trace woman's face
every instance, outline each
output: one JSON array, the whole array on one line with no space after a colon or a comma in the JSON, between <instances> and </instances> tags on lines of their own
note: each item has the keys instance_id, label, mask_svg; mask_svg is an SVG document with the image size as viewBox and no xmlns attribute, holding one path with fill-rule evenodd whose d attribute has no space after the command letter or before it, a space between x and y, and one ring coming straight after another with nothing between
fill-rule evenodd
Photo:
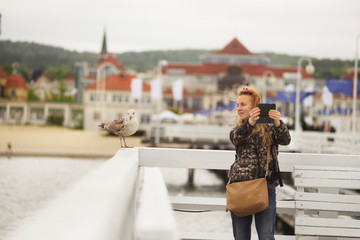
<instances>
[{"instance_id":1,"label":"woman's face","mask_svg":"<svg viewBox=\"0 0 360 240\"><path fill-rule=\"evenodd\" d=\"M250 117L250 112L253 108L252 103L252 97L249 95L241 95L238 97L237 104L237 111L239 116L241 120L244 120Z\"/></svg>"}]
</instances>

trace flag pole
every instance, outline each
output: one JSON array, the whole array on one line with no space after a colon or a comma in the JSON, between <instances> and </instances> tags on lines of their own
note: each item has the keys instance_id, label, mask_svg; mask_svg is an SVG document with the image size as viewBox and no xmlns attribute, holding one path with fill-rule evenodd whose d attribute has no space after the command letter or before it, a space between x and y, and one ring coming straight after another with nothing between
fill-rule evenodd
<instances>
[{"instance_id":1,"label":"flag pole","mask_svg":"<svg viewBox=\"0 0 360 240\"><path fill-rule=\"evenodd\" d=\"M353 108L352 115L352 134L355 135L356 131L356 107L357 95L357 91L358 85L357 87L358 81L358 43L360 36L360 34L358 34L356 40L355 56L354 67L354 74L353 93L353 99L352 110Z\"/></svg>"}]
</instances>

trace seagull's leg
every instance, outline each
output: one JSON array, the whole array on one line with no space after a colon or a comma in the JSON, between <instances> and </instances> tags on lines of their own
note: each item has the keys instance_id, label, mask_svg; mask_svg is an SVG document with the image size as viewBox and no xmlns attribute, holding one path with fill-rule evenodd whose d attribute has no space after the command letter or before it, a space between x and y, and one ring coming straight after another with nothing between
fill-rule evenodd
<instances>
[{"instance_id":1,"label":"seagull's leg","mask_svg":"<svg viewBox=\"0 0 360 240\"><path fill-rule=\"evenodd\" d=\"M123 137L124 142L125 144L125 148L132 148L134 146L127 146L126 144L125 137Z\"/></svg>"},{"instance_id":2,"label":"seagull's leg","mask_svg":"<svg viewBox=\"0 0 360 240\"><path fill-rule=\"evenodd\" d=\"M122 137L120 135L120 140L121 148L123 148L122 141Z\"/></svg>"}]
</instances>

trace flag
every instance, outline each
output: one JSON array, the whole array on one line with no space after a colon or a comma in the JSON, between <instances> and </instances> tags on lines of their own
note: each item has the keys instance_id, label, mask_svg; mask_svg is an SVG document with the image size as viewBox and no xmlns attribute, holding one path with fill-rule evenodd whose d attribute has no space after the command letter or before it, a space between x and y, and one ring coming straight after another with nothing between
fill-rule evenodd
<instances>
[{"instance_id":1,"label":"flag","mask_svg":"<svg viewBox=\"0 0 360 240\"><path fill-rule=\"evenodd\" d=\"M155 100L158 100L160 97L161 91L160 80L158 79L153 79L151 82L151 98Z\"/></svg>"},{"instance_id":2,"label":"flag","mask_svg":"<svg viewBox=\"0 0 360 240\"><path fill-rule=\"evenodd\" d=\"M133 78L131 81L131 85L132 97L135 99L141 99L142 91L142 84L143 80L139 78Z\"/></svg>"},{"instance_id":3,"label":"flag","mask_svg":"<svg viewBox=\"0 0 360 240\"><path fill-rule=\"evenodd\" d=\"M329 90L327 86L324 86L323 89L322 93L323 91L322 97L323 95L323 102L325 106L331 106L333 102L333 96L331 92Z\"/></svg>"},{"instance_id":4,"label":"flag","mask_svg":"<svg viewBox=\"0 0 360 240\"><path fill-rule=\"evenodd\" d=\"M173 84L172 88L173 96L173 97L175 101L181 101L183 97L183 80L181 79L177 79Z\"/></svg>"},{"instance_id":5,"label":"flag","mask_svg":"<svg viewBox=\"0 0 360 240\"><path fill-rule=\"evenodd\" d=\"M291 92L295 91L295 88L293 84L289 84L285 86L284 91L287 92Z\"/></svg>"}]
</instances>

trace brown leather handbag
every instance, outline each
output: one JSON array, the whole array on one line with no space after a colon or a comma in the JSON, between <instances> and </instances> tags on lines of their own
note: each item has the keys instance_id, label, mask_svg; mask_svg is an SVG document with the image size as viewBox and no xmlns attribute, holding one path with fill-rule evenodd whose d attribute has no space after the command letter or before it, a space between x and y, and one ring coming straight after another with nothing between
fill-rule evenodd
<instances>
[{"instance_id":1,"label":"brown leather handbag","mask_svg":"<svg viewBox=\"0 0 360 240\"><path fill-rule=\"evenodd\" d=\"M226 199L227 203L226 210L230 211L239 217L247 216L266 210L269 206L268 195L268 191L266 177L259 178L252 180L237 182L229 184L231 180L231 173L229 179L226 189ZM267 152L267 159L266 170L268 173L269 167L269 162L270 150L268 147Z\"/></svg>"}]
</instances>

